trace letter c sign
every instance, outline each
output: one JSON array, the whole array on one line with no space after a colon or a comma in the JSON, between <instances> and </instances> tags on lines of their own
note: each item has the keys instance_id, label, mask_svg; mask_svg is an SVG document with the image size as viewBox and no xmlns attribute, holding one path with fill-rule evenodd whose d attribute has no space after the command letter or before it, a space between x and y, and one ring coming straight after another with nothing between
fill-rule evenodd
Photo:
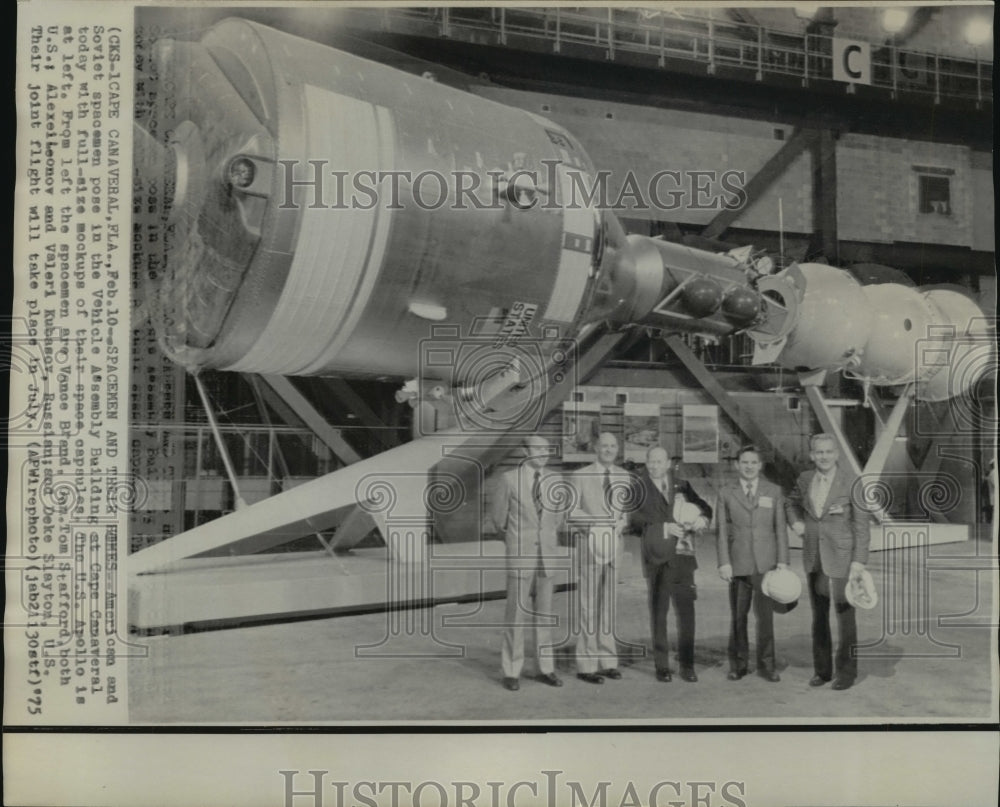
<instances>
[{"instance_id":1,"label":"letter c sign","mask_svg":"<svg viewBox=\"0 0 1000 807\"><path fill-rule=\"evenodd\" d=\"M871 84L871 48L870 43L860 41L837 38L833 38L833 77L836 81L869 85Z\"/></svg>"}]
</instances>

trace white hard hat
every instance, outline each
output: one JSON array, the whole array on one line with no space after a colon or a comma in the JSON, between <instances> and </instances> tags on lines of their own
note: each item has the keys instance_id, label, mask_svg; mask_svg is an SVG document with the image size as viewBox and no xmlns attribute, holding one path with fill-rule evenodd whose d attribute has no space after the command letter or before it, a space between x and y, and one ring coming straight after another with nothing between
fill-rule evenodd
<instances>
[{"instance_id":1,"label":"white hard hat","mask_svg":"<svg viewBox=\"0 0 1000 807\"><path fill-rule=\"evenodd\" d=\"M701 509L695 504L685 501L681 501L679 496L674 511L674 517L675 521L683 525L689 525L694 523L697 519L703 515Z\"/></svg>"},{"instance_id":2,"label":"white hard hat","mask_svg":"<svg viewBox=\"0 0 1000 807\"><path fill-rule=\"evenodd\" d=\"M857 578L849 579L844 592L848 603L854 607L869 610L875 608L878 602L878 596L873 579L868 570L864 569Z\"/></svg>"},{"instance_id":3,"label":"white hard hat","mask_svg":"<svg viewBox=\"0 0 1000 807\"><path fill-rule=\"evenodd\" d=\"M773 569L765 574L761 583L762 592L775 602L774 610L785 614L796 606L802 591L802 585L797 575L788 569Z\"/></svg>"}]
</instances>

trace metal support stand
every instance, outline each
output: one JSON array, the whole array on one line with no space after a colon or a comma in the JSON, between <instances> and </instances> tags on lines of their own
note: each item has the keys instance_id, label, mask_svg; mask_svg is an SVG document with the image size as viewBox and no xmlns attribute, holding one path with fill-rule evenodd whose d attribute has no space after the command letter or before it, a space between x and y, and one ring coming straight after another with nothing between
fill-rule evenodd
<instances>
[{"instance_id":1,"label":"metal support stand","mask_svg":"<svg viewBox=\"0 0 1000 807\"><path fill-rule=\"evenodd\" d=\"M261 382L258 376L250 374L248 378L252 389L262 418L268 427L270 440L274 447L274 451L269 454L269 475L271 468L270 460L272 453L281 467L281 480L278 485L283 489L283 482L290 477L289 467L286 459L277 442L277 436L266 407L261 389ZM321 532L317 531L314 535L328 556L336 562L344 574L350 574L336 554L334 546L325 538Z\"/></svg>"},{"instance_id":2,"label":"metal support stand","mask_svg":"<svg viewBox=\"0 0 1000 807\"><path fill-rule=\"evenodd\" d=\"M880 475L884 468L904 418L914 397L915 391L915 386L910 383L901 395L893 407L892 412L883 424L883 429L863 470L864 474Z\"/></svg>"},{"instance_id":3,"label":"metal support stand","mask_svg":"<svg viewBox=\"0 0 1000 807\"><path fill-rule=\"evenodd\" d=\"M667 345L695 378L697 382L719 405L740 429L760 448L767 447L772 452L778 473L790 482L796 478L796 470L790 460L780 453L769 436L716 379L706 367L678 336L672 335L664 338Z\"/></svg>"},{"instance_id":4,"label":"metal support stand","mask_svg":"<svg viewBox=\"0 0 1000 807\"><path fill-rule=\"evenodd\" d=\"M199 374L195 374L194 379L214 437L228 477L234 493L235 508L238 510L243 508L247 505L240 493L236 475L232 462L223 440L213 411Z\"/></svg>"},{"instance_id":5,"label":"metal support stand","mask_svg":"<svg viewBox=\"0 0 1000 807\"><path fill-rule=\"evenodd\" d=\"M344 439L340 431L329 424L323 416L312 404L293 384L287 377L275 375L264 375L260 377L281 399L327 446L341 462L347 465L358 462L361 457Z\"/></svg>"}]
</instances>

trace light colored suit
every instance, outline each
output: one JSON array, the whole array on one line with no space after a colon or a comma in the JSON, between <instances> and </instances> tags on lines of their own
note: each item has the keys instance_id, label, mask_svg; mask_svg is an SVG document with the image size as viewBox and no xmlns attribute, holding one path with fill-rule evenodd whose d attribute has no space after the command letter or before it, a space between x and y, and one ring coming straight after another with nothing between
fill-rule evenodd
<instances>
[{"instance_id":1,"label":"light colored suit","mask_svg":"<svg viewBox=\"0 0 1000 807\"><path fill-rule=\"evenodd\" d=\"M571 517L574 550L577 556L579 617L580 621L576 657L578 672L594 673L601 669L612 669L618 666L617 649L613 628L616 604L615 587L615 561L625 521L623 506L629 497L631 477L624 469L614 465L607 468L596 462L573 473L572 482L578 497L577 506ZM605 494L605 478L611 487L611 496Z\"/></svg>"},{"instance_id":2,"label":"light colored suit","mask_svg":"<svg viewBox=\"0 0 1000 807\"><path fill-rule=\"evenodd\" d=\"M534 622L536 635L536 655L539 671L545 675L554 671L554 658L551 638L553 586L553 574L557 556L567 556L566 549L558 546L558 532L566 517L554 507L558 499L551 489L562 481L560 475L542 468L538 472L538 502L534 494L536 469L526 463L502 474L493 501L492 514L495 525L504 538L508 565L507 578L507 594L501 662L504 677L517 678L523 668L525 627Z\"/></svg>"},{"instance_id":3,"label":"light colored suit","mask_svg":"<svg viewBox=\"0 0 1000 807\"><path fill-rule=\"evenodd\" d=\"M748 611L753 604L757 629L757 666L759 672L774 672L776 664L773 628L773 603L761 590L763 575L781 563L787 564L789 559L785 505L781 488L758 476L753 498L747 498L741 479L724 486L719 493L717 513L717 554L719 567L731 565L732 579L729 584L731 619L728 653L731 672L746 673L749 667L749 643L747 625Z\"/></svg>"},{"instance_id":4,"label":"light colored suit","mask_svg":"<svg viewBox=\"0 0 1000 807\"><path fill-rule=\"evenodd\" d=\"M813 613L812 630L814 669L817 676L829 681L835 673L839 680L852 683L857 675L857 661L852 652L857 643L856 610L847 602L845 591L852 561L864 564L868 561L870 538L869 513L854 501L852 494L857 477L838 465L830 484L826 499L820 511L816 512L812 499L812 487L816 469L801 473L786 503L786 516L790 522L803 521L805 528L803 539L803 559ZM831 599L835 607L839 634L836 658L833 653L829 616Z\"/></svg>"}]
</instances>

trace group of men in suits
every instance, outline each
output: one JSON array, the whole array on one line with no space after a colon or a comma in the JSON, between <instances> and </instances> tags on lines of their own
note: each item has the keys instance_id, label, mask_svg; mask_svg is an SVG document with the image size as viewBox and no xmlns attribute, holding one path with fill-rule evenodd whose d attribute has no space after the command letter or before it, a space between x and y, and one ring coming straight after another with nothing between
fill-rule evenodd
<instances>
[{"instance_id":1,"label":"group of men in suits","mask_svg":"<svg viewBox=\"0 0 1000 807\"><path fill-rule=\"evenodd\" d=\"M697 682L694 661L696 583L694 541L709 528L714 511L689 482L672 474L668 454L660 447L651 448L638 481L616 464L619 445L613 433L603 433L598 439L596 461L570 475L573 505L567 508L567 496L552 493L563 483L558 474L546 471L549 443L539 435L527 438L525 462L502 475L493 506L493 520L505 540L508 565L506 617L501 659L504 687L517 691L524 662L524 627L534 621L539 680L556 687L564 684L554 670L552 592L555 560L567 557L558 540L560 529L568 532L573 553L577 586L578 635L575 648L577 678L593 685L621 678L614 630L616 602L615 569L623 530L629 519L641 530L642 569L646 580L656 679L671 682L667 620L671 605L676 615L679 674L683 681ZM772 600L761 590L764 577L771 569L789 569L787 524L803 539L803 562L812 607L813 687L834 680L833 689L848 689L857 678L855 613L845 596L846 585L864 572L869 542L868 513L851 497L855 478L839 465L836 442L822 433L809 442L813 469L802 473L787 500L778 486L761 477L762 456L754 446L742 449L736 459L737 479L720 490L715 515L719 575L728 583L731 618L728 679L738 681L750 672L747 619L752 605L757 629L756 669L766 681L777 682ZM837 616L839 641L834 657L829 615L831 599Z\"/></svg>"}]
</instances>

